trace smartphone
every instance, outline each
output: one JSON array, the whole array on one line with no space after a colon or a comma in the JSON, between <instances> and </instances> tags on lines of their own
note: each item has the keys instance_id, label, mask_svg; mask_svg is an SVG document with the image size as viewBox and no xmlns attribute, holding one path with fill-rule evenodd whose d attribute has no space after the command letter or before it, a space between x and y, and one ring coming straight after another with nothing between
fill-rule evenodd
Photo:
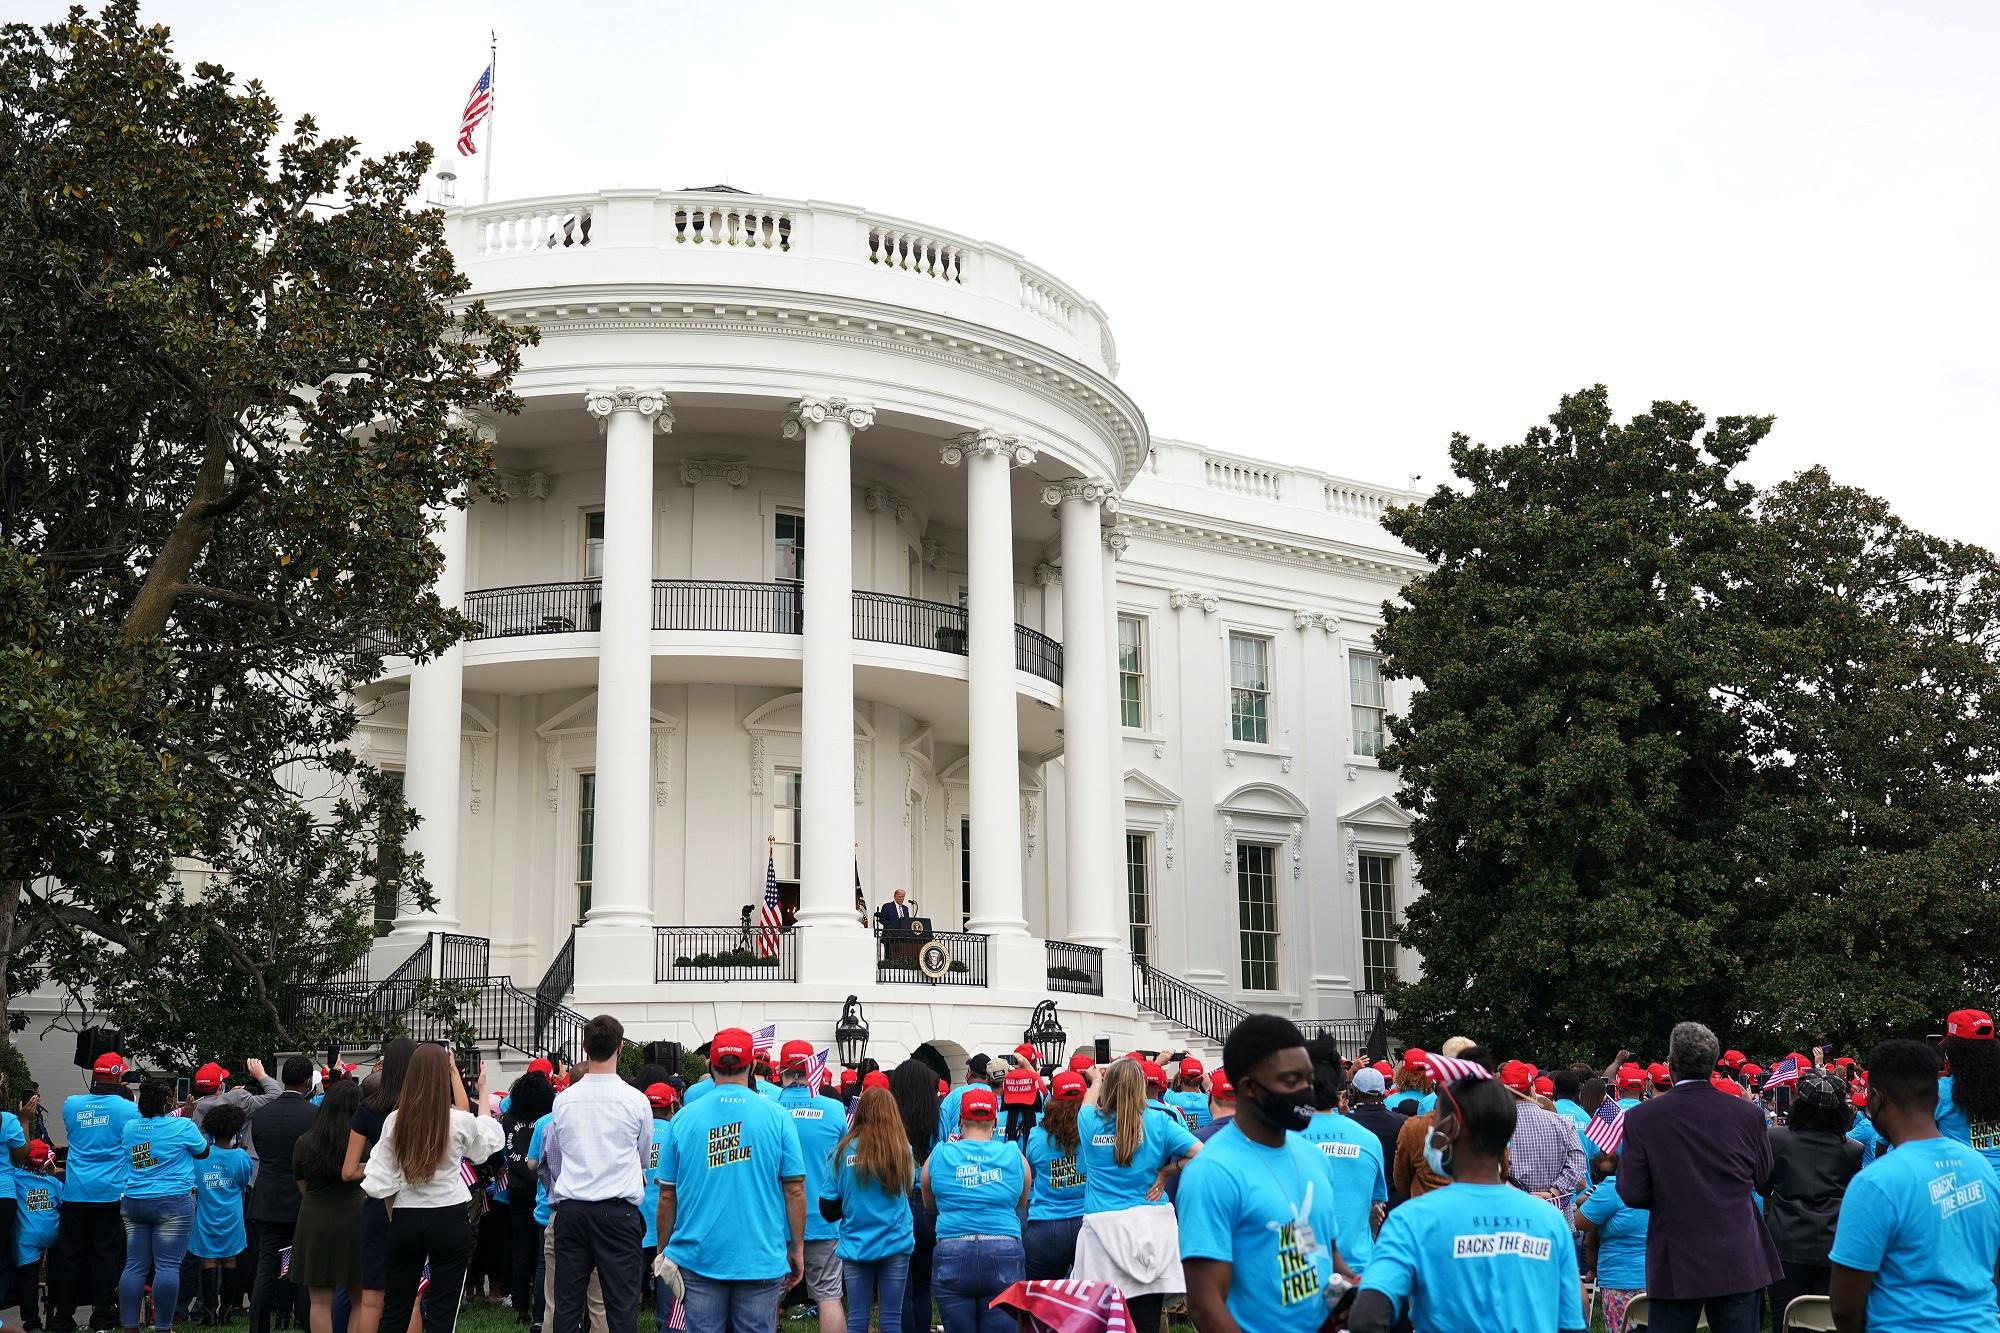
<instances>
[{"instance_id":1,"label":"smartphone","mask_svg":"<svg viewBox=\"0 0 2000 1333\"><path fill-rule=\"evenodd\" d=\"M177 1103L184 1103L189 1099L191 1091L191 1080L184 1076L176 1079L175 1088L175 1098Z\"/></svg>"},{"instance_id":2,"label":"smartphone","mask_svg":"<svg viewBox=\"0 0 2000 1333\"><path fill-rule=\"evenodd\" d=\"M1100 1066L1111 1064L1111 1042L1109 1037L1105 1035L1100 1035L1095 1038L1093 1055L1095 1063Z\"/></svg>"}]
</instances>

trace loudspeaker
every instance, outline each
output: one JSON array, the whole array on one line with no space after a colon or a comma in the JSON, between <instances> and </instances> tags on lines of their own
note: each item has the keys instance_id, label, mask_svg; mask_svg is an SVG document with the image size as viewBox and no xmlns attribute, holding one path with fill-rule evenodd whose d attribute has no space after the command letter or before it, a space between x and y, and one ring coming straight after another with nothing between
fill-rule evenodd
<instances>
[{"instance_id":1,"label":"loudspeaker","mask_svg":"<svg viewBox=\"0 0 2000 1333\"><path fill-rule=\"evenodd\" d=\"M643 1049L644 1063L657 1064L676 1074L680 1073L683 1055L682 1043L675 1041L655 1041L646 1043Z\"/></svg>"},{"instance_id":2,"label":"loudspeaker","mask_svg":"<svg viewBox=\"0 0 2000 1333\"><path fill-rule=\"evenodd\" d=\"M93 1067L98 1057L108 1052L122 1053L122 1032L116 1029L89 1027L78 1031L73 1062L76 1067L87 1070Z\"/></svg>"}]
</instances>

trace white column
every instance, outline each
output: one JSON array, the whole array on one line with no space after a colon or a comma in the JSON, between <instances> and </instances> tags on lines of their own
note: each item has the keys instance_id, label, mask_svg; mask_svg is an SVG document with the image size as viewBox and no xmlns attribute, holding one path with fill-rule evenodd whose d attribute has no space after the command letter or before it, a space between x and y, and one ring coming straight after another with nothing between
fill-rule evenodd
<instances>
[{"instance_id":1,"label":"white column","mask_svg":"<svg viewBox=\"0 0 2000 1333\"><path fill-rule=\"evenodd\" d=\"M398 914L393 931L400 936L458 930L457 885L461 760L461 723L463 680L463 643L455 643L438 656L413 666L410 679L403 796L421 818L406 840L407 850L423 856L422 872L436 901L429 911L414 908ZM447 506L438 513L442 525L434 538L444 557L435 592L444 607L457 611L464 601L468 511L460 506Z\"/></svg>"},{"instance_id":2,"label":"white column","mask_svg":"<svg viewBox=\"0 0 2000 1333\"><path fill-rule=\"evenodd\" d=\"M803 595L803 650L801 718L802 810L799 926L812 930L862 934L853 905L855 822L853 790L854 763L852 498L850 456L853 435L873 424L874 407L837 398L805 397L791 406L782 429L786 439L805 438L805 508L808 554Z\"/></svg>"},{"instance_id":3,"label":"white column","mask_svg":"<svg viewBox=\"0 0 2000 1333\"><path fill-rule=\"evenodd\" d=\"M1010 468L1032 462L1036 453L1029 441L987 429L961 435L943 446L940 454L947 465L966 464L968 499L968 622L969 800L973 847L970 931L992 935L1026 937L1020 857L1020 791L1015 676Z\"/></svg>"},{"instance_id":4,"label":"white column","mask_svg":"<svg viewBox=\"0 0 2000 1333\"><path fill-rule=\"evenodd\" d=\"M1102 780L1106 826L1109 831L1105 877L1111 886L1112 914L1118 941L1105 951L1104 994L1107 1001L1128 1001L1132 998L1124 840L1126 813L1123 788L1124 746L1119 720L1118 683L1116 664L1118 585L1116 565L1129 543L1129 534L1122 528L1102 530L1098 560L1106 666L1101 693L1105 701L1109 743ZM1157 904L1164 901L1165 883L1164 856L1154 862L1153 900ZM1117 501L1115 495L1106 504L1115 511ZM1156 922L1155 939L1161 932Z\"/></svg>"},{"instance_id":5,"label":"white column","mask_svg":"<svg viewBox=\"0 0 2000 1333\"><path fill-rule=\"evenodd\" d=\"M597 704L595 813L592 902L587 928L651 927L651 663L654 479L652 434L672 430L671 403L663 391L622 386L588 392L585 407L598 419L606 440L605 520Z\"/></svg>"},{"instance_id":6,"label":"white column","mask_svg":"<svg viewBox=\"0 0 2000 1333\"><path fill-rule=\"evenodd\" d=\"M1064 680L1065 865L1070 940L1106 949L1122 942L1118 913L1123 885L1109 873L1113 863L1113 830L1102 817L1112 798L1104 787L1110 773L1112 726L1105 680L1110 668L1105 623L1100 507L1112 501L1110 487L1100 479L1076 479L1044 485L1040 498L1058 511L1064 580L1061 600Z\"/></svg>"}]
</instances>

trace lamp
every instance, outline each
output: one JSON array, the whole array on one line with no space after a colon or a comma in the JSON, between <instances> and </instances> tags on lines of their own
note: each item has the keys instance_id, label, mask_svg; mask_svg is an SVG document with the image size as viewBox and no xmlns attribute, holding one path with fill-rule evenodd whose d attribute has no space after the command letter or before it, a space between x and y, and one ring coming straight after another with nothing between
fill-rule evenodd
<instances>
[{"instance_id":1,"label":"lamp","mask_svg":"<svg viewBox=\"0 0 2000 1333\"><path fill-rule=\"evenodd\" d=\"M1024 1041L1036 1047L1044 1065L1060 1064L1063 1060L1068 1038L1057 1017L1055 1000L1044 1000L1038 1003L1032 1014L1030 1024L1024 1033Z\"/></svg>"},{"instance_id":2,"label":"lamp","mask_svg":"<svg viewBox=\"0 0 2000 1333\"><path fill-rule=\"evenodd\" d=\"M866 1056L870 1032L868 1023L862 1014L858 996L851 994L846 998L834 1035L839 1061L847 1068L857 1068Z\"/></svg>"}]
</instances>

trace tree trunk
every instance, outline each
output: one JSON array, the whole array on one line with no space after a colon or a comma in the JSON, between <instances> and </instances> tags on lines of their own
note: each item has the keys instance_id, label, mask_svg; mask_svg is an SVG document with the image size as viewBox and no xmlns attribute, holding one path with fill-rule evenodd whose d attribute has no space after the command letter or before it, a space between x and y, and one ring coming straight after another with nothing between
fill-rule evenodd
<instances>
[{"instance_id":1,"label":"tree trunk","mask_svg":"<svg viewBox=\"0 0 2000 1333\"><path fill-rule=\"evenodd\" d=\"M226 425L211 417L206 448L189 500L154 560L124 622L123 631L128 639L141 639L163 633L175 603L207 543L214 524L214 503L222 498L227 477L228 438Z\"/></svg>"},{"instance_id":2,"label":"tree trunk","mask_svg":"<svg viewBox=\"0 0 2000 1333\"><path fill-rule=\"evenodd\" d=\"M11 947L15 921L25 887L25 881L9 876L0 881L0 1040L11 1045L11 991L6 982L6 969L11 957Z\"/></svg>"}]
</instances>

